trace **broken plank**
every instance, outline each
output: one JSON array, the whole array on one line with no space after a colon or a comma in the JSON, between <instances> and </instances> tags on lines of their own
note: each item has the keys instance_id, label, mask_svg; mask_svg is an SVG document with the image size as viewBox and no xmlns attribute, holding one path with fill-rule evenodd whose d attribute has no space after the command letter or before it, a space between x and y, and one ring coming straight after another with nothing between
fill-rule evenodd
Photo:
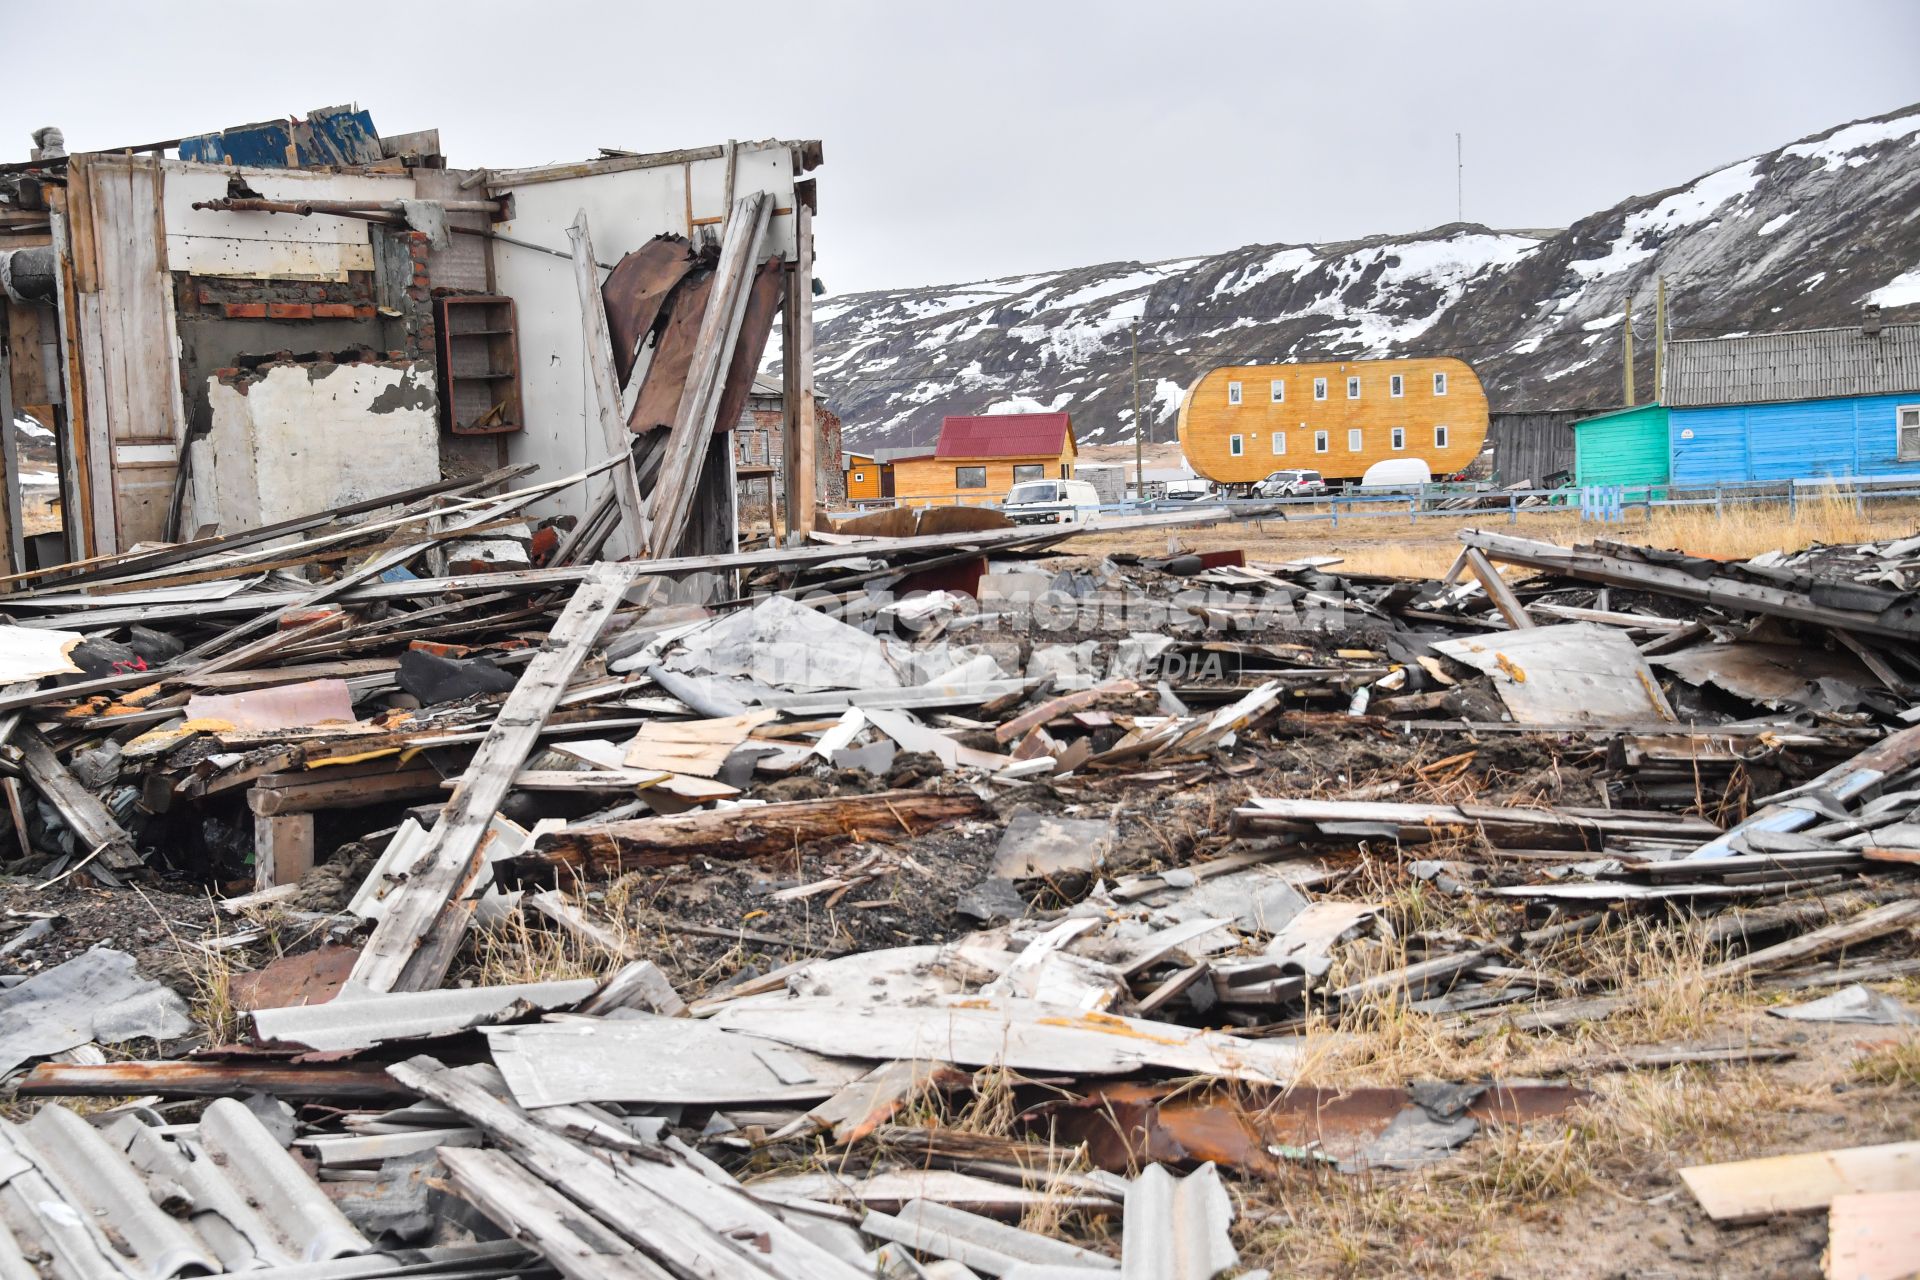
<instances>
[{"instance_id":1,"label":"broken plank","mask_svg":"<svg viewBox=\"0 0 1920 1280\"><path fill-rule=\"evenodd\" d=\"M1700 980L1721 980L1781 967L1895 932L1920 919L1920 899L1903 899L1889 903L1848 920L1829 925L1792 939L1704 969Z\"/></svg>"},{"instance_id":2,"label":"broken plank","mask_svg":"<svg viewBox=\"0 0 1920 1280\"><path fill-rule=\"evenodd\" d=\"M389 901L353 972L349 987L374 991L433 989L444 979L477 902L472 892L485 866L484 838L546 721L638 574L636 565L596 563L561 614L547 640L512 690L451 797L405 884Z\"/></svg>"},{"instance_id":3,"label":"broken plank","mask_svg":"<svg viewBox=\"0 0 1920 1280\"><path fill-rule=\"evenodd\" d=\"M894 791L661 816L567 828L538 836L529 852L495 868L503 875L550 877L563 870L590 877L610 877L630 869L678 863L695 856L729 860L790 852L802 844L821 839L870 838L877 835L916 835L937 825L986 814L989 805L970 793L943 795L919 791Z\"/></svg>"},{"instance_id":4,"label":"broken plank","mask_svg":"<svg viewBox=\"0 0 1920 1280\"><path fill-rule=\"evenodd\" d=\"M1524 607L1483 552L1472 546L1465 550L1466 564L1510 626L1516 629L1530 628L1536 625L1528 616Z\"/></svg>"},{"instance_id":5,"label":"broken plank","mask_svg":"<svg viewBox=\"0 0 1920 1280\"><path fill-rule=\"evenodd\" d=\"M38 730L25 726L17 731L26 778L59 814L76 838L81 856L97 856L103 868L119 871L139 869L144 866L129 836L102 802L70 773Z\"/></svg>"},{"instance_id":6,"label":"broken plank","mask_svg":"<svg viewBox=\"0 0 1920 1280\"><path fill-rule=\"evenodd\" d=\"M1825 1209L1839 1195L1920 1190L1920 1141L1791 1154L1680 1169L1680 1177L1710 1217L1722 1223L1758 1222L1771 1216Z\"/></svg>"}]
</instances>

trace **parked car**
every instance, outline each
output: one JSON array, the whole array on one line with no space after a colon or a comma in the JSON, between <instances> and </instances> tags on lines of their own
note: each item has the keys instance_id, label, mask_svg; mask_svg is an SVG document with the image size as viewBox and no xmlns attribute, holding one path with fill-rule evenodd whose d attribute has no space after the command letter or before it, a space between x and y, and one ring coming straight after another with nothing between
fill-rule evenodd
<instances>
[{"instance_id":1,"label":"parked car","mask_svg":"<svg viewBox=\"0 0 1920 1280\"><path fill-rule=\"evenodd\" d=\"M1166 482L1163 498L1170 501L1194 501L1213 496L1213 487L1210 482L1199 478L1175 480Z\"/></svg>"},{"instance_id":2,"label":"parked car","mask_svg":"<svg viewBox=\"0 0 1920 1280\"><path fill-rule=\"evenodd\" d=\"M1318 471L1306 469L1289 469L1273 472L1254 487L1254 496L1264 498L1297 497L1316 497L1325 495L1329 488Z\"/></svg>"},{"instance_id":3,"label":"parked car","mask_svg":"<svg viewBox=\"0 0 1920 1280\"><path fill-rule=\"evenodd\" d=\"M1101 504L1100 495L1092 483L1079 480L1042 480L1019 483L1012 486L1002 507L1003 513L1018 524L1047 523L1081 524L1095 515Z\"/></svg>"}]
</instances>

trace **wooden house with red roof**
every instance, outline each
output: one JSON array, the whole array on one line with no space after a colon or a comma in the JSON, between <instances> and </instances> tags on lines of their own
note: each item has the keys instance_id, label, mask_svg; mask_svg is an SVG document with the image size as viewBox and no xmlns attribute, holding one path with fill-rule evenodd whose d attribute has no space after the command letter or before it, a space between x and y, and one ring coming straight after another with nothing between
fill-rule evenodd
<instances>
[{"instance_id":1,"label":"wooden house with red roof","mask_svg":"<svg viewBox=\"0 0 1920 1280\"><path fill-rule=\"evenodd\" d=\"M890 459L892 494L903 505L975 505L1001 502L1015 483L1046 478L1072 479L1077 449L1069 413L1063 413L946 416L933 451Z\"/></svg>"}]
</instances>

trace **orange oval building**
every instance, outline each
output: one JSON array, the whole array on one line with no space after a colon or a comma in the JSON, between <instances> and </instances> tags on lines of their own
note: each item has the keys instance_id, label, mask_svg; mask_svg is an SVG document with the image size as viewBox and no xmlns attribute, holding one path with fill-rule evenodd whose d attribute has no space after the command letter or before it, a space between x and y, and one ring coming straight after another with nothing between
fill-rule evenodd
<instances>
[{"instance_id":1,"label":"orange oval building","mask_svg":"<svg viewBox=\"0 0 1920 1280\"><path fill-rule=\"evenodd\" d=\"M1436 478L1462 471L1480 454L1488 429L1488 403L1478 377L1466 362L1448 357L1220 367L1204 375L1187 392L1178 414L1179 441L1193 471L1217 483L1242 484L1259 481L1278 469L1316 469L1328 481L1360 478L1371 464L1391 458L1425 459Z\"/></svg>"}]
</instances>

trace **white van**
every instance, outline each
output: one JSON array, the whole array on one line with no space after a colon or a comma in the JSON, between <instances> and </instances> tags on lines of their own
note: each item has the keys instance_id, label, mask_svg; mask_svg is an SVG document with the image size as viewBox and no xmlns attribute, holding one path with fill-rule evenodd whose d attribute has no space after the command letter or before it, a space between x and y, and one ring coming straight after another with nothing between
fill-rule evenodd
<instances>
[{"instance_id":1,"label":"white van","mask_svg":"<svg viewBox=\"0 0 1920 1280\"><path fill-rule=\"evenodd\" d=\"M1019 483L1012 486L1002 508L1005 515L1018 524L1043 523L1079 524L1094 518L1101 504L1100 496L1092 483L1080 480L1039 480Z\"/></svg>"}]
</instances>

